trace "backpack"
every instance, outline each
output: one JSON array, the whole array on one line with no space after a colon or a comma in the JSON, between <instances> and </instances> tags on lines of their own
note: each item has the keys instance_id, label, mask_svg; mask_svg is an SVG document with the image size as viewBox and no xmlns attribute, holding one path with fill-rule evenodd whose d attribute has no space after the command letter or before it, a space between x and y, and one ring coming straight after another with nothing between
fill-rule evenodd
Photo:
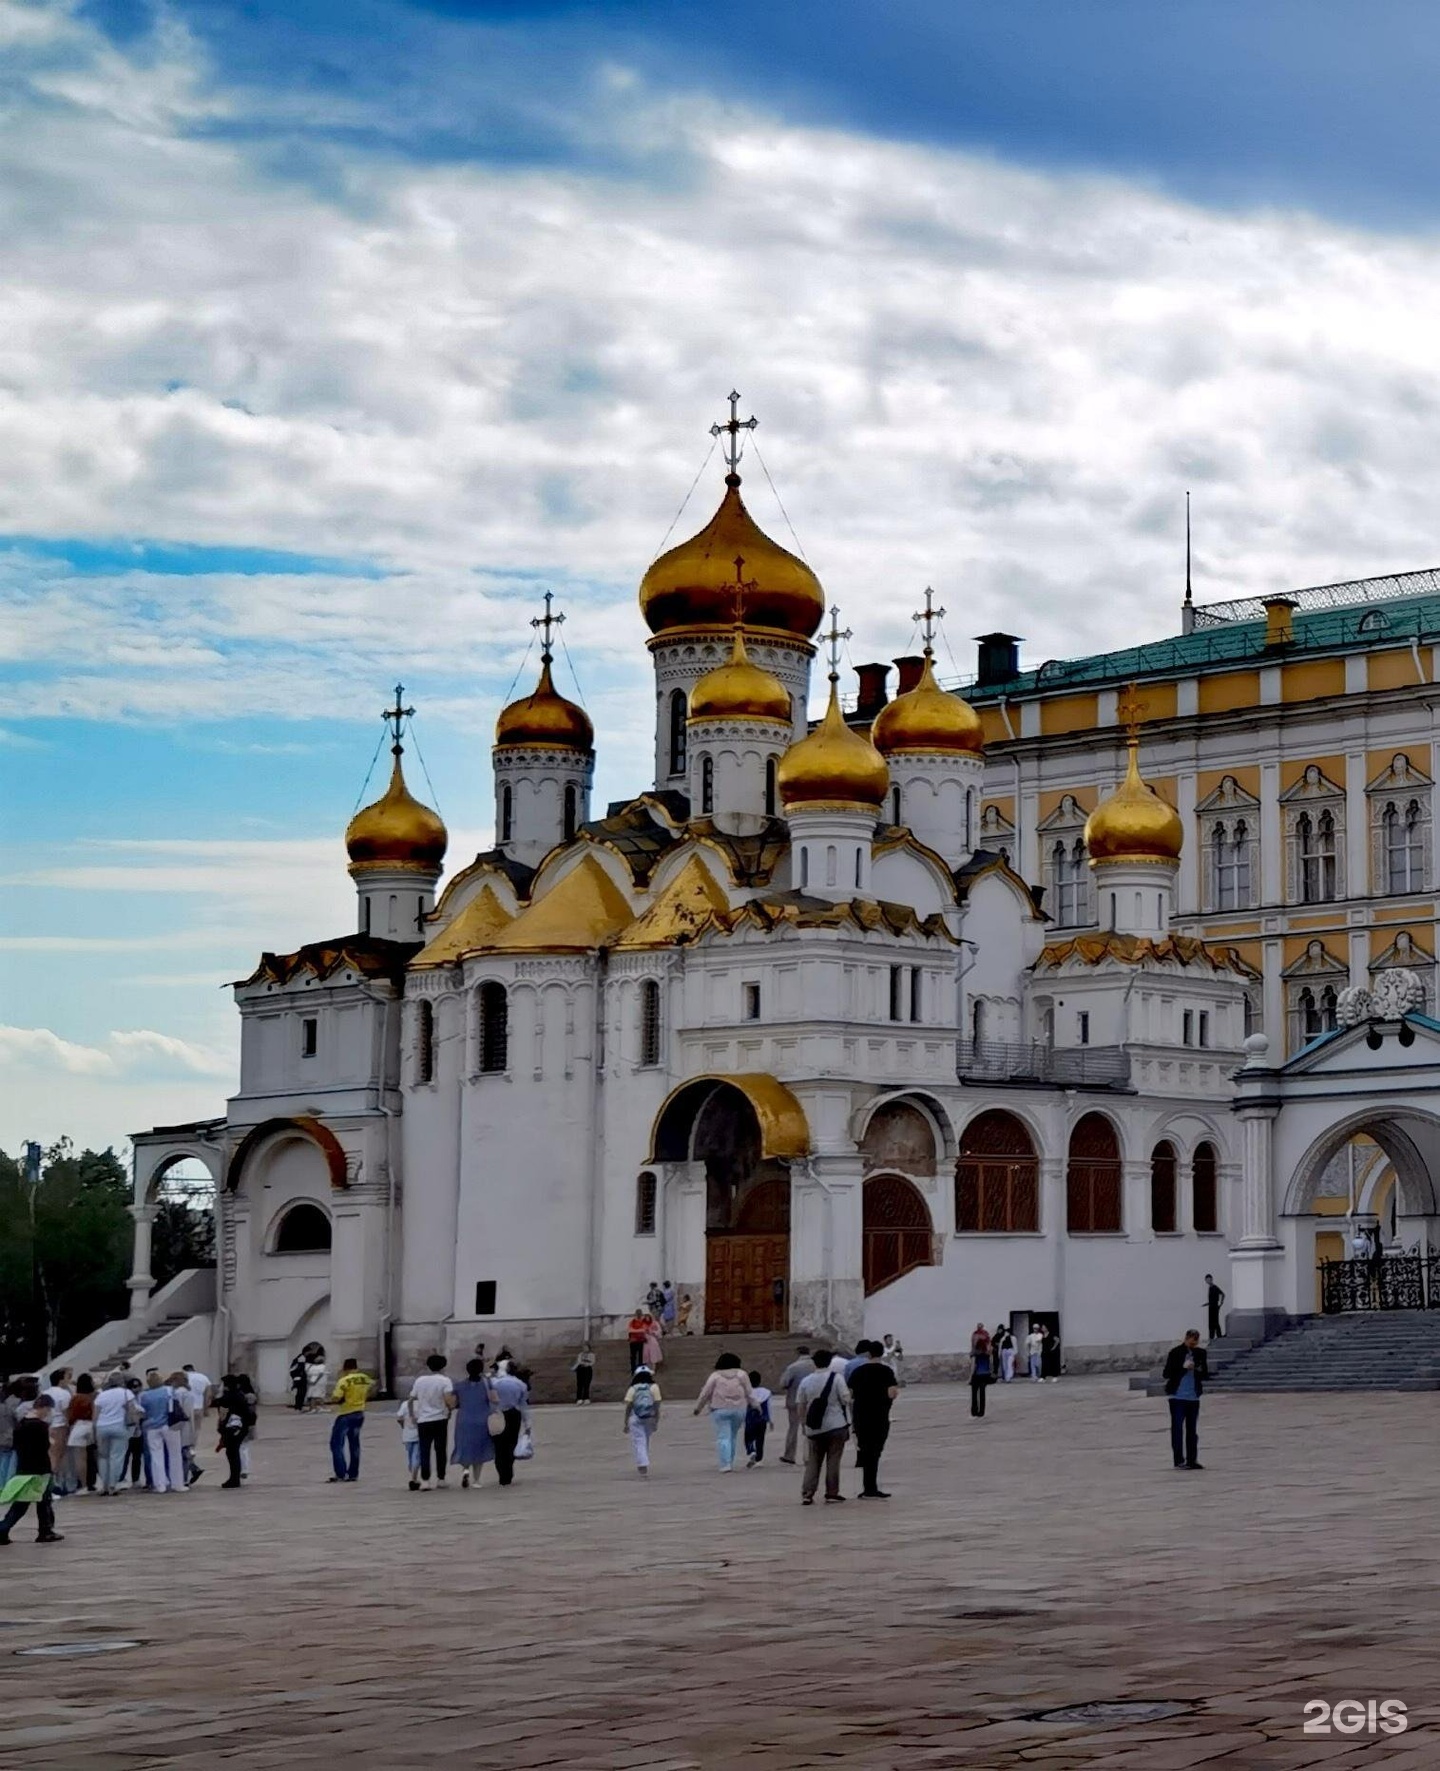
<instances>
[{"instance_id":1,"label":"backpack","mask_svg":"<svg viewBox=\"0 0 1440 1771\"><path fill-rule=\"evenodd\" d=\"M642 1421L653 1418L656 1412L656 1405L652 1386L648 1382L637 1385L631 1405L631 1412L633 1417Z\"/></svg>"}]
</instances>

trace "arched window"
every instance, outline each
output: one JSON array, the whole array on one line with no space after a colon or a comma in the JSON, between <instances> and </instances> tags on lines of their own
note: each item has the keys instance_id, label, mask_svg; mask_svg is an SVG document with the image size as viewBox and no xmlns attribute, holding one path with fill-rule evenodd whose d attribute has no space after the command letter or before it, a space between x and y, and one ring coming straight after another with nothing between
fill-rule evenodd
<instances>
[{"instance_id":1,"label":"arched window","mask_svg":"<svg viewBox=\"0 0 1440 1771\"><path fill-rule=\"evenodd\" d=\"M967 851L973 847L973 829L974 795L973 789L967 789L965 795L964 826L964 837L965 847Z\"/></svg>"},{"instance_id":2,"label":"arched window","mask_svg":"<svg viewBox=\"0 0 1440 1771\"><path fill-rule=\"evenodd\" d=\"M1217 910L1236 910L1248 908L1251 902L1251 839L1248 824L1242 817L1228 829L1223 822L1216 822L1212 833L1214 889L1214 905Z\"/></svg>"},{"instance_id":3,"label":"arched window","mask_svg":"<svg viewBox=\"0 0 1440 1771\"><path fill-rule=\"evenodd\" d=\"M578 790L574 783L565 785L563 801L563 840L568 843L574 839L578 825Z\"/></svg>"},{"instance_id":4,"label":"arched window","mask_svg":"<svg viewBox=\"0 0 1440 1771\"><path fill-rule=\"evenodd\" d=\"M897 1175L874 1176L864 1182L862 1201L864 1290L867 1296L919 1266L933 1264L933 1246L930 1216L922 1195L911 1182Z\"/></svg>"},{"instance_id":5,"label":"arched window","mask_svg":"<svg viewBox=\"0 0 1440 1771\"><path fill-rule=\"evenodd\" d=\"M432 1003L421 1000L416 1006L415 1041L415 1080L417 1084L427 1084L434 1080L434 1013Z\"/></svg>"},{"instance_id":6,"label":"arched window","mask_svg":"<svg viewBox=\"0 0 1440 1771\"><path fill-rule=\"evenodd\" d=\"M510 784L502 784L499 794L499 839L501 843L510 842L513 834L513 794Z\"/></svg>"},{"instance_id":7,"label":"arched window","mask_svg":"<svg viewBox=\"0 0 1440 1771\"><path fill-rule=\"evenodd\" d=\"M1151 1157L1151 1227L1157 1233L1171 1233L1177 1229L1177 1155L1174 1145L1167 1140L1156 1144Z\"/></svg>"},{"instance_id":8,"label":"arched window","mask_svg":"<svg viewBox=\"0 0 1440 1771\"><path fill-rule=\"evenodd\" d=\"M687 768L687 697L684 690L677 688L671 692L669 704L669 771L672 776L683 775Z\"/></svg>"},{"instance_id":9,"label":"arched window","mask_svg":"<svg viewBox=\"0 0 1440 1771\"><path fill-rule=\"evenodd\" d=\"M646 1171L638 1175L636 1186L635 1231L636 1236L650 1236L656 1234L657 1179L654 1173Z\"/></svg>"},{"instance_id":10,"label":"arched window","mask_svg":"<svg viewBox=\"0 0 1440 1771\"><path fill-rule=\"evenodd\" d=\"M1085 923L1088 915L1087 885L1088 858L1082 838L1073 841L1057 840L1051 851L1051 878L1057 925L1074 926Z\"/></svg>"},{"instance_id":11,"label":"arched window","mask_svg":"<svg viewBox=\"0 0 1440 1771\"><path fill-rule=\"evenodd\" d=\"M330 1219L319 1206L306 1202L300 1202L291 1207L284 1215L277 1228L272 1246L273 1252L278 1254L328 1252L332 1245L332 1228Z\"/></svg>"},{"instance_id":12,"label":"arched window","mask_svg":"<svg viewBox=\"0 0 1440 1771\"><path fill-rule=\"evenodd\" d=\"M505 985L491 979L481 984L478 991L478 1066L481 1073L503 1073L508 1067L508 999Z\"/></svg>"},{"instance_id":13,"label":"arched window","mask_svg":"<svg viewBox=\"0 0 1440 1771\"><path fill-rule=\"evenodd\" d=\"M961 1140L956 1170L956 1229L967 1232L1034 1232L1039 1230L1039 1161L1027 1128L1014 1115L998 1109L988 1109L971 1121Z\"/></svg>"},{"instance_id":14,"label":"arched window","mask_svg":"<svg viewBox=\"0 0 1440 1771\"><path fill-rule=\"evenodd\" d=\"M1214 1232L1218 1230L1218 1162L1215 1147L1207 1141L1199 1144L1195 1149L1192 1166L1193 1210L1194 1229L1198 1232Z\"/></svg>"},{"instance_id":15,"label":"arched window","mask_svg":"<svg viewBox=\"0 0 1440 1771\"><path fill-rule=\"evenodd\" d=\"M857 890L861 889L863 884L863 850L857 847L855 851L854 884Z\"/></svg>"},{"instance_id":16,"label":"arched window","mask_svg":"<svg viewBox=\"0 0 1440 1771\"><path fill-rule=\"evenodd\" d=\"M766 817L776 816L777 799L776 795L777 767L776 759L772 757L767 759L765 766L764 807Z\"/></svg>"},{"instance_id":17,"label":"arched window","mask_svg":"<svg viewBox=\"0 0 1440 1771\"><path fill-rule=\"evenodd\" d=\"M1386 802L1381 819L1385 890L1391 894L1424 890L1422 809L1418 801L1412 799L1402 808L1394 802Z\"/></svg>"},{"instance_id":18,"label":"arched window","mask_svg":"<svg viewBox=\"0 0 1440 1771\"><path fill-rule=\"evenodd\" d=\"M1330 902L1336 896L1336 827L1333 813L1324 809L1314 821L1308 813L1301 813L1296 821L1295 830L1299 854L1301 902Z\"/></svg>"},{"instance_id":19,"label":"arched window","mask_svg":"<svg viewBox=\"0 0 1440 1771\"><path fill-rule=\"evenodd\" d=\"M661 1029L661 1002L660 985L655 979L642 980L640 991L640 1065L654 1066L660 1063Z\"/></svg>"},{"instance_id":20,"label":"arched window","mask_svg":"<svg viewBox=\"0 0 1440 1771\"><path fill-rule=\"evenodd\" d=\"M1116 1233L1122 1230L1122 1174L1118 1140L1111 1122L1099 1113L1088 1113L1079 1120L1070 1137L1067 1167L1067 1230L1071 1233Z\"/></svg>"},{"instance_id":21,"label":"arched window","mask_svg":"<svg viewBox=\"0 0 1440 1771\"><path fill-rule=\"evenodd\" d=\"M891 821L893 825L899 826L902 821L901 815L902 811L902 797L900 785L893 785L891 792Z\"/></svg>"},{"instance_id":22,"label":"arched window","mask_svg":"<svg viewBox=\"0 0 1440 1771\"><path fill-rule=\"evenodd\" d=\"M802 890L809 886L809 849L802 847L800 854L800 886Z\"/></svg>"},{"instance_id":23,"label":"arched window","mask_svg":"<svg viewBox=\"0 0 1440 1771\"><path fill-rule=\"evenodd\" d=\"M825 885L830 888L836 887L838 879L838 850L835 844L827 845L826 852Z\"/></svg>"},{"instance_id":24,"label":"arched window","mask_svg":"<svg viewBox=\"0 0 1440 1771\"><path fill-rule=\"evenodd\" d=\"M701 760L701 815L713 815L714 805L714 768L713 759L707 755Z\"/></svg>"}]
</instances>

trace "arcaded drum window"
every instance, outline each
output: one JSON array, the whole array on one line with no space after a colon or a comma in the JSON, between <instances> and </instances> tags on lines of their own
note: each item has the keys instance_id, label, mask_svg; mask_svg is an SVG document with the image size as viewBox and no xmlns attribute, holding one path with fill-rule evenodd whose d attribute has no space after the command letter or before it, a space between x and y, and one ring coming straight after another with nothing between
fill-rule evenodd
<instances>
[{"instance_id":1,"label":"arcaded drum window","mask_svg":"<svg viewBox=\"0 0 1440 1771\"><path fill-rule=\"evenodd\" d=\"M415 1081L419 1084L428 1084L434 1079L434 1017L432 1003L422 1000L416 1007L415 1066Z\"/></svg>"},{"instance_id":2,"label":"arcaded drum window","mask_svg":"<svg viewBox=\"0 0 1440 1771\"><path fill-rule=\"evenodd\" d=\"M687 766L687 698L684 691L677 688L671 692L669 707L669 771L672 776L685 774Z\"/></svg>"},{"instance_id":3,"label":"arcaded drum window","mask_svg":"<svg viewBox=\"0 0 1440 1771\"><path fill-rule=\"evenodd\" d=\"M1039 1228L1039 1162L1032 1139L1022 1121L1002 1110L992 1109L980 1113L969 1125L962 1136L956 1170L956 1230L962 1232L1036 1232Z\"/></svg>"},{"instance_id":4,"label":"arcaded drum window","mask_svg":"<svg viewBox=\"0 0 1440 1771\"><path fill-rule=\"evenodd\" d=\"M705 756L701 763L701 814L707 816L713 814L714 804L714 767L712 758Z\"/></svg>"},{"instance_id":5,"label":"arcaded drum window","mask_svg":"<svg viewBox=\"0 0 1440 1771\"><path fill-rule=\"evenodd\" d=\"M636 1186L635 1231L636 1236L648 1236L656 1234L657 1179L654 1174L647 1171L638 1175Z\"/></svg>"},{"instance_id":6,"label":"arcaded drum window","mask_svg":"<svg viewBox=\"0 0 1440 1771\"><path fill-rule=\"evenodd\" d=\"M478 1045L479 1069L481 1073L502 1073L508 1068L508 1001L505 985L492 980L481 984L478 993Z\"/></svg>"},{"instance_id":7,"label":"arcaded drum window","mask_svg":"<svg viewBox=\"0 0 1440 1771\"><path fill-rule=\"evenodd\" d=\"M1112 1124L1099 1113L1088 1113L1077 1123L1070 1138L1067 1168L1067 1228L1070 1233L1119 1233L1122 1228L1122 1172L1118 1141Z\"/></svg>"},{"instance_id":8,"label":"arcaded drum window","mask_svg":"<svg viewBox=\"0 0 1440 1771\"><path fill-rule=\"evenodd\" d=\"M567 784L564 790L563 807L563 840L568 843L574 839L578 825L578 792L575 784Z\"/></svg>"},{"instance_id":9,"label":"arcaded drum window","mask_svg":"<svg viewBox=\"0 0 1440 1771\"><path fill-rule=\"evenodd\" d=\"M654 980L643 980L640 989L640 1065L645 1066L659 1065L661 1037L660 1006L661 1000L659 983Z\"/></svg>"},{"instance_id":10,"label":"arcaded drum window","mask_svg":"<svg viewBox=\"0 0 1440 1771\"><path fill-rule=\"evenodd\" d=\"M764 807L766 816L775 816L777 801L777 768L776 759L772 757L766 760L765 770Z\"/></svg>"},{"instance_id":11,"label":"arcaded drum window","mask_svg":"<svg viewBox=\"0 0 1440 1771\"><path fill-rule=\"evenodd\" d=\"M1192 1165L1193 1211L1194 1229L1198 1232L1214 1232L1218 1230L1218 1165L1215 1147L1210 1142L1203 1142L1196 1146Z\"/></svg>"},{"instance_id":12,"label":"arcaded drum window","mask_svg":"<svg viewBox=\"0 0 1440 1771\"><path fill-rule=\"evenodd\" d=\"M1177 1155L1174 1145L1167 1140L1156 1144L1151 1157L1151 1229L1158 1233L1173 1233L1177 1227Z\"/></svg>"},{"instance_id":13,"label":"arcaded drum window","mask_svg":"<svg viewBox=\"0 0 1440 1771\"><path fill-rule=\"evenodd\" d=\"M499 805L499 840L503 843L511 841L513 826L513 795L511 785L505 784L500 788Z\"/></svg>"}]
</instances>

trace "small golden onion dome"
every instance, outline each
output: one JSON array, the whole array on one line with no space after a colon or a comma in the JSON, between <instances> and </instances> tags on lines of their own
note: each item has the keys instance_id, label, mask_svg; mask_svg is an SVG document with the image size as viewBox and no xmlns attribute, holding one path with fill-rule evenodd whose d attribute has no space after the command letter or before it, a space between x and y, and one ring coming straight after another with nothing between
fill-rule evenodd
<instances>
[{"instance_id":1,"label":"small golden onion dome","mask_svg":"<svg viewBox=\"0 0 1440 1771\"><path fill-rule=\"evenodd\" d=\"M792 717L790 697L777 676L750 661L742 632L736 630L729 660L700 677L692 690L689 703L690 720L721 719L754 719L790 724Z\"/></svg>"},{"instance_id":2,"label":"small golden onion dome","mask_svg":"<svg viewBox=\"0 0 1440 1771\"><path fill-rule=\"evenodd\" d=\"M1183 828L1179 813L1166 802L1141 778L1138 761L1138 739L1131 739L1125 780L1087 818L1084 835L1091 862L1173 862L1179 859L1183 842Z\"/></svg>"},{"instance_id":3,"label":"small golden onion dome","mask_svg":"<svg viewBox=\"0 0 1440 1771\"><path fill-rule=\"evenodd\" d=\"M825 716L815 730L789 748L781 758L777 770L777 783L782 803L788 811L824 804L878 810L889 786L889 767L870 740L846 725L841 714L834 677Z\"/></svg>"},{"instance_id":4,"label":"small golden onion dome","mask_svg":"<svg viewBox=\"0 0 1440 1771\"><path fill-rule=\"evenodd\" d=\"M871 736L876 747L883 755L948 752L981 755L984 747L983 728L979 715L960 697L942 689L934 676L931 659L927 652L922 673L915 687L887 704L875 720Z\"/></svg>"},{"instance_id":5,"label":"small golden onion dome","mask_svg":"<svg viewBox=\"0 0 1440 1771\"><path fill-rule=\"evenodd\" d=\"M750 515L739 493L740 477L733 473L726 475L726 493L713 519L696 535L659 556L646 571L639 590L640 610L653 635L691 626L730 625L734 617L737 557L743 557L747 584L745 611L746 625L775 629L805 638L812 636L823 618L825 601L821 584L810 568L763 533Z\"/></svg>"},{"instance_id":6,"label":"small golden onion dome","mask_svg":"<svg viewBox=\"0 0 1440 1771\"><path fill-rule=\"evenodd\" d=\"M593 724L584 710L558 693L553 686L549 657L547 653L542 659L542 670L534 692L504 707L496 722L495 747L506 748L541 746L590 751L594 746Z\"/></svg>"},{"instance_id":7,"label":"small golden onion dome","mask_svg":"<svg viewBox=\"0 0 1440 1771\"><path fill-rule=\"evenodd\" d=\"M391 780L384 797L358 811L348 826L345 840L352 868L397 867L440 871L447 848L448 832L437 812L413 798L406 785L401 764L401 749L395 745Z\"/></svg>"}]
</instances>

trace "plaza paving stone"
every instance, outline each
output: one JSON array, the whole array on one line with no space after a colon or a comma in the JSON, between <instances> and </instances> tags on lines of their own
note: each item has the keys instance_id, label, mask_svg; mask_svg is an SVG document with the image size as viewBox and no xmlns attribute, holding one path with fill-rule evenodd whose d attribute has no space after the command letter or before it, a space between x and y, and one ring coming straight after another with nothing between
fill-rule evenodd
<instances>
[{"instance_id":1,"label":"plaza paving stone","mask_svg":"<svg viewBox=\"0 0 1440 1771\"><path fill-rule=\"evenodd\" d=\"M1165 1408L1107 1376L995 1389L983 1423L968 1418L968 1390L924 1385L903 1392L881 1477L893 1500L800 1508L797 1471L773 1462L722 1478L714 1469L707 1423L668 1403L648 1483L634 1475L615 1406L536 1410L537 1455L510 1488L410 1494L389 1409L371 1409L359 1485L326 1484L328 1419L265 1410L246 1489L220 1493L221 1458L188 1496L71 1499L60 1508L65 1544L41 1550L27 1520L0 1562L0 1765L78 1771L298 1768L572 1767L579 1771L1017 1770L1112 1766L1134 1771L1440 1768L1440 1703L1434 1685L1440 1558L1433 1522L1440 1514L1440 1395L1207 1396L1202 1412L1202 1473L1171 1470ZM1400 1736L1304 1736L1305 1701L1402 1698L1411 1726ZM1127 1699L1187 1701L1193 1709L1161 1721L1047 1722L1035 1711ZM19 1647L122 1636L143 1645L89 1659L22 1658Z\"/></svg>"}]
</instances>

